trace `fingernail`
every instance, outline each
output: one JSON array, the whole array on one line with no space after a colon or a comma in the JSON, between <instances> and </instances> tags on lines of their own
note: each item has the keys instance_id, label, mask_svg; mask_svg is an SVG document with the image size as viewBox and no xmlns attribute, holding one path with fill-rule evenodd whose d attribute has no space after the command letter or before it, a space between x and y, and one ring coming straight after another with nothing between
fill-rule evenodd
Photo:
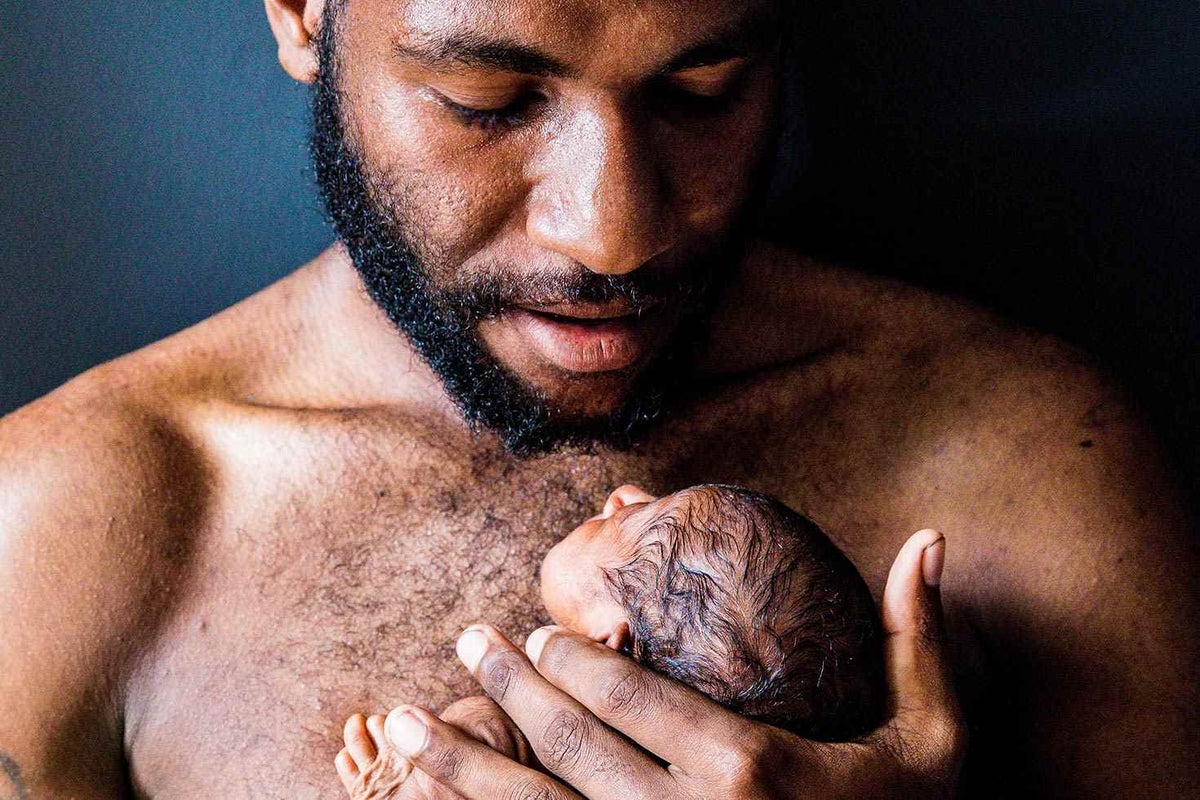
<instances>
[{"instance_id":1,"label":"fingernail","mask_svg":"<svg viewBox=\"0 0 1200 800\"><path fill-rule=\"evenodd\" d=\"M428 729L424 722L408 711L390 713L385 724L385 733L391 745L408 758L418 756L425 748L428 738Z\"/></svg>"},{"instance_id":2,"label":"fingernail","mask_svg":"<svg viewBox=\"0 0 1200 800\"><path fill-rule=\"evenodd\" d=\"M489 646L488 636L483 631L476 629L468 629L459 637L456 647L457 655L470 672L474 672L485 654Z\"/></svg>"},{"instance_id":3,"label":"fingernail","mask_svg":"<svg viewBox=\"0 0 1200 800\"><path fill-rule=\"evenodd\" d=\"M553 632L553 628L549 627L543 627L530 634L526 641L525 648L527 654L532 664L536 667L545 644Z\"/></svg>"},{"instance_id":4,"label":"fingernail","mask_svg":"<svg viewBox=\"0 0 1200 800\"><path fill-rule=\"evenodd\" d=\"M923 552L922 563L923 580L928 588L939 588L943 570L945 557L945 539L940 537L937 541L927 546Z\"/></svg>"}]
</instances>

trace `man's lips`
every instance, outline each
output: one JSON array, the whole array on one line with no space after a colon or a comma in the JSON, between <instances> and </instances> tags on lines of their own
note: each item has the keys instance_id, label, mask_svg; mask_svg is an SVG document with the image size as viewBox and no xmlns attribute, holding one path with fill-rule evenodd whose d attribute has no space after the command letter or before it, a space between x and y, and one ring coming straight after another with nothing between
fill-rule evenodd
<instances>
[{"instance_id":1,"label":"man's lips","mask_svg":"<svg viewBox=\"0 0 1200 800\"><path fill-rule=\"evenodd\" d=\"M634 308L626 302L605 304L567 304L514 309L503 316L510 319L526 343L541 360L566 372L588 374L618 371L632 366L646 357L654 346L661 315L649 307Z\"/></svg>"},{"instance_id":2,"label":"man's lips","mask_svg":"<svg viewBox=\"0 0 1200 800\"><path fill-rule=\"evenodd\" d=\"M529 305L519 306L519 310L551 317L566 322L613 320L628 317L640 317L655 307L657 303L632 304L627 301L614 301L606 303L569 303L542 305Z\"/></svg>"}]
</instances>

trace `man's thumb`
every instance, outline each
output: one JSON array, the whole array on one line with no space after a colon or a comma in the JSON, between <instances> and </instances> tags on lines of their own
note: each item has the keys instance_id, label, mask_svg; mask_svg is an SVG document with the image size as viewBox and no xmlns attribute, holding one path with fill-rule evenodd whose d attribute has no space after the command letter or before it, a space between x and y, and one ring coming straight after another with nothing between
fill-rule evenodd
<instances>
[{"instance_id":1,"label":"man's thumb","mask_svg":"<svg viewBox=\"0 0 1200 800\"><path fill-rule=\"evenodd\" d=\"M921 530L906 542L892 567L884 594L881 615L886 638L884 651L888 688L888 721L876 735L890 741L890 752L897 754L898 782L912 781L920 788L913 796L930 797L952 797L966 747L966 731L952 683L951 672L945 648L940 586L946 551L946 539L936 530Z\"/></svg>"},{"instance_id":2,"label":"man's thumb","mask_svg":"<svg viewBox=\"0 0 1200 800\"><path fill-rule=\"evenodd\" d=\"M926 529L914 534L904 545L892 566L884 593L881 614L885 637L885 657L889 699L889 717L919 712L949 719L958 719L959 712L944 644L944 630L940 594L940 585L946 550L946 540L938 531Z\"/></svg>"}]
</instances>

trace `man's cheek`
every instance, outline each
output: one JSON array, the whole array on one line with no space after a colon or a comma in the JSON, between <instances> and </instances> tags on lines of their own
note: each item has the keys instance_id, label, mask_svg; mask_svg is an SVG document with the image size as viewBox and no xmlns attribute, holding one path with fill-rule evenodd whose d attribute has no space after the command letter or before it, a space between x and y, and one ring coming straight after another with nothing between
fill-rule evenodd
<instances>
[{"instance_id":1,"label":"man's cheek","mask_svg":"<svg viewBox=\"0 0 1200 800\"><path fill-rule=\"evenodd\" d=\"M471 275L493 273L496 265L512 265L520 269L526 253L516 248L505 248L502 243L514 232L513 207L503 195L493 196L469 190L461 184L450 184L443 187L431 187L426 204L419 213L424 219L424 236L431 251L430 268L440 284L466 280Z\"/></svg>"},{"instance_id":2,"label":"man's cheek","mask_svg":"<svg viewBox=\"0 0 1200 800\"><path fill-rule=\"evenodd\" d=\"M371 173L390 177L381 189L385 194L382 203L394 220L402 226L405 236L417 249L426 268L436 283L444 285L459 277L470 261L477 261L484 269L489 263L506 262L502 241L521 234L520 211L523 205L520 189L503 171L494 174L487 163L480 164L477 169L464 169L459 165L432 170L398 160L386 165L366 164ZM515 246L511 255L518 256Z\"/></svg>"},{"instance_id":3,"label":"man's cheek","mask_svg":"<svg viewBox=\"0 0 1200 800\"><path fill-rule=\"evenodd\" d=\"M743 210L745 202L755 188L754 183L762 154L761 150L731 150L739 154L739 158L713 156L710 160L698 162L693 158L680 167L676 175L677 201L683 210L687 226L696 232L714 232L726 230ZM742 145L748 148L762 147L762 143L752 139Z\"/></svg>"},{"instance_id":4,"label":"man's cheek","mask_svg":"<svg viewBox=\"0 0 1200 800\"><path fill-rule=\"evenodd\" d=\"M765 89L759 89L762 96L744 106L741 114L731 117L726 123L704 135L680 138L672 152L672 188L689 226L696 231L725 230L744 209L744 204L754 191L761 188L755 182L764 180L773 143L770 133L770 98Z\"/></svg>"}]
</instances>

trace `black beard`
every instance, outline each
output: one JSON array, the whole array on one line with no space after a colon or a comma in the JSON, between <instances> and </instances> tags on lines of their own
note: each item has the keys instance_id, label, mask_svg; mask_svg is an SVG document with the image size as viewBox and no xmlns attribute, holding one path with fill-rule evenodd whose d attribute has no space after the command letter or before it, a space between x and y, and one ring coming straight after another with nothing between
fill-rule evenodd
<instances>
[{"instance_id":1,"label":"black beard","mask_svg":"<svg viewBox=\"0 0 1200 800\"><path fill-rule=\"evenodd\" d=\"M319 74L315 82L310 147L318 185L331 224L347 250L368 293L438 375L472 430L483 426L495 432L511 452L524 458L572 446L589 448L600 443L616 448L631 447L674 403L687 384L694 358L706 341L707 323L720 287L741 260L744 237L732 234L708 256L668 277L643 269L627 276L603 276L582 268L570 275L525 276L516 271L491 275L449 288L435 286L407 231L412 231L412 214L401 207L391 214L377 198L388 196L347 141L337 74L336 14L329 14L318 35ZM624 298L637 307L658 299L678 309L678 325L659 356L633 379L627 399L615 413L601 417L572 417L515 377L488 352L477 331L478 323L517 305L610 300Z\"/></svg>"}]
</instances>

